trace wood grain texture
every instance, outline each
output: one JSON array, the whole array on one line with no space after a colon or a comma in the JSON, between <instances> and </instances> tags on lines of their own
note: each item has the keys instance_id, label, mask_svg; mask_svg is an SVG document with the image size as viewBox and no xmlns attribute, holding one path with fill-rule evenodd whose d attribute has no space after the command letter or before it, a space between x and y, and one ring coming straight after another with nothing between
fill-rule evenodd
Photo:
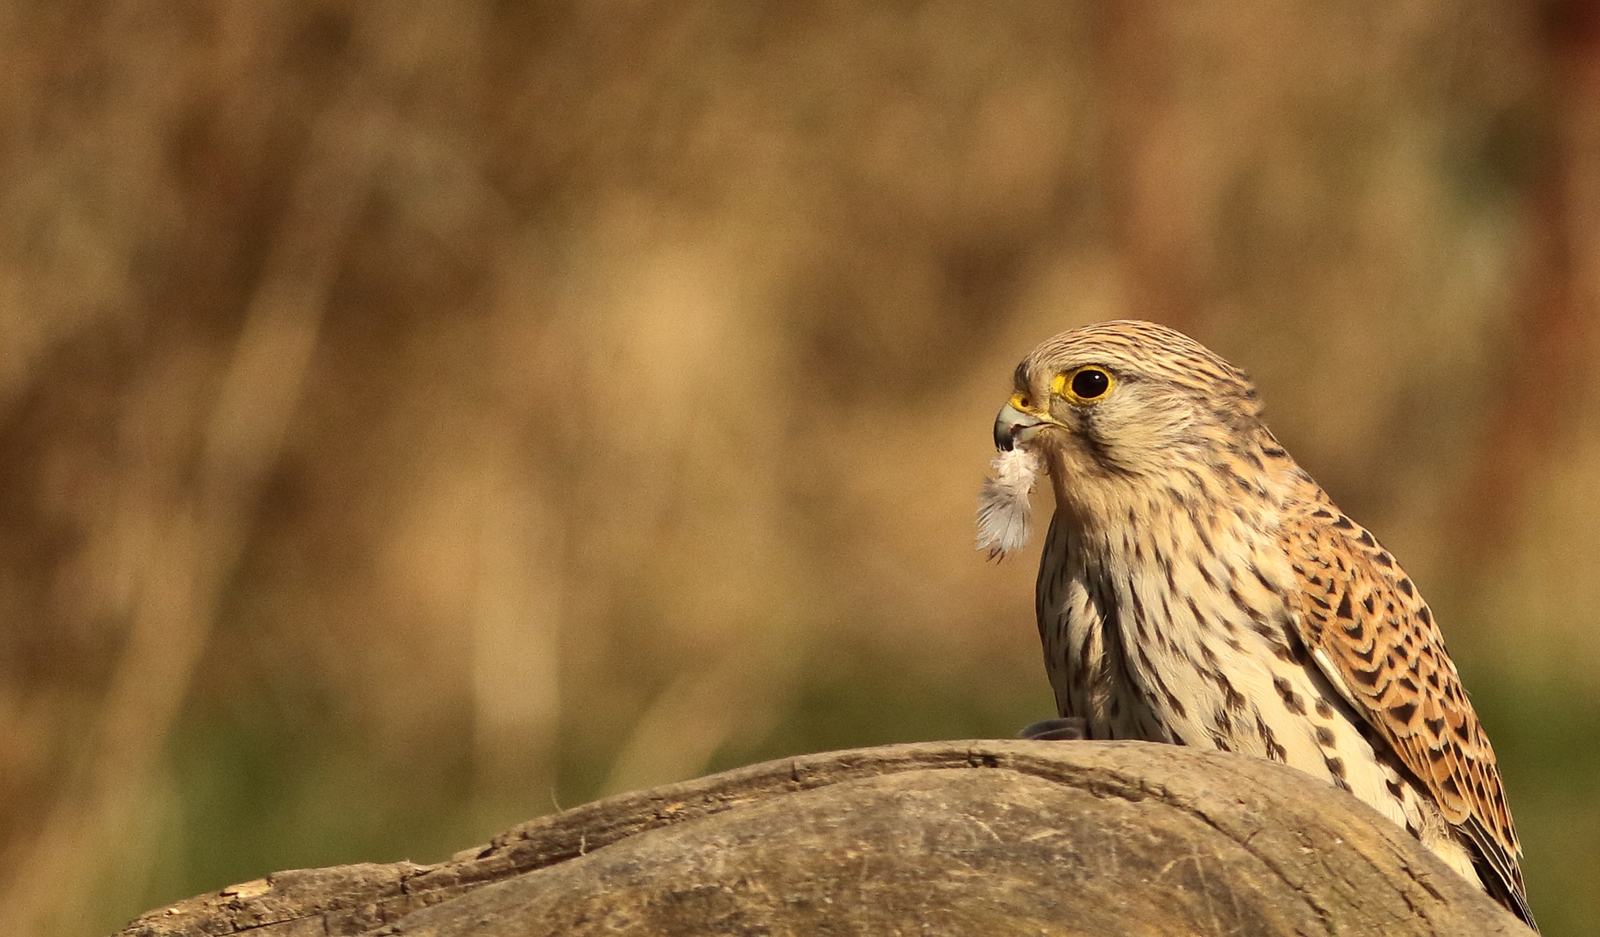
<instances>
[{"instance_id":1,"label":"wood grain texture","mask_svg":"<svg viewBox=\"0 0 1600 937\"><path fill-rule=\"evenodd\" d=\"M931 934L1480 935L1529 933L1520 923L1359 801L1288 768L1241 756L1140 742L953 741L887 746L786 759L607 799L513 827L487 844L435 865L404 863L283 872L145 914L117 937L397 935L776 934L917 932Z\"/></svg>"}]
</instances>

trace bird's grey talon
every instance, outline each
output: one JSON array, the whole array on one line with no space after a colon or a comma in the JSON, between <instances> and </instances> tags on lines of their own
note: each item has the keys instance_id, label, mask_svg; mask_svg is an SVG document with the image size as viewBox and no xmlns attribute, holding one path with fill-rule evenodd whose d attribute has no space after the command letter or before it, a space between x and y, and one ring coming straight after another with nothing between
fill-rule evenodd
<instances>
[{"instance_id":1,"label":"bird's grey talon","mask_svg":"<svg viewBox=\"0 0 1600 937\"><path fill-rule=\"evenodd\" d=\"M1029 740L1083 740L1088 738L1086 719L1079 717L1061 717L1039 721L1028 726L1022 730L1020 737Z\"/></svg>"}]
</instances>

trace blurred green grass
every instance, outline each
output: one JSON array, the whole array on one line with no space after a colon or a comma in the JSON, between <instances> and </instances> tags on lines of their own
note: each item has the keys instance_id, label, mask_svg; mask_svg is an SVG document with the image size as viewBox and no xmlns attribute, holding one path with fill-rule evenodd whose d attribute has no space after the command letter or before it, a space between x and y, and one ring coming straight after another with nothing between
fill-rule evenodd
<instances>
[{"instance_id":1,"label":"blurred green grass","mask_svg":"<svg viewBox=\"0 0 1600 937\"><path fill-rule=\"evenodd\" d=\"M1600 896L1593 887L1592 871L1600 862L1600 745L1600 706L1584 686L1562 681L1518 681L1479 666L1468 673L1473 699L1494 741L1525 853L1523 870L1542 933L1583 934L1600 915Z\"/></svg>"}]
</instances>

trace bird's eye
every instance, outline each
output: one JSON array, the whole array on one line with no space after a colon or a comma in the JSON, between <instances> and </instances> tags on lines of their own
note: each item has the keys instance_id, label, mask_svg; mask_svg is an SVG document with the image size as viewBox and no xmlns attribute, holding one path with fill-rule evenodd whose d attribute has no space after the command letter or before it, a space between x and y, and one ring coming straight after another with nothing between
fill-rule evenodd
<instances>
[{"instance_id":1,"label":"bird's eye","mask_svg":"<svg viewBox=\"0 0 1600 937\"><path fill-rule=\"evenodd\" d=\"M1062 375L1057 379L1058 389L1071 403L1080 404L1091 402L1105 396L1112 387L1113 379L1105 369L1094 366L1087 366Z\"/></svg>"}]
</instances>

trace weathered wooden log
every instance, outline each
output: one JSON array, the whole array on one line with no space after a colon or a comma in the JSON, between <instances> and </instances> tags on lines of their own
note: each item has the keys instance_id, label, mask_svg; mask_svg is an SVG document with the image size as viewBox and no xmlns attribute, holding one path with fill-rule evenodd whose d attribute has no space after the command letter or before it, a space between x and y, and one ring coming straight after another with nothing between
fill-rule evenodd
<instances>
[{"instance_id":1,"label":"weathered wooden log","mask_svg":"<svg viewBox=\"0 0 1600 937\"><path fill-rule=\"evenodd\" d=\"M145 914L118 937L194 937L249 932L254 937L369 934L420 937L622 934L977 934L1524 935L1531 932L1398 829L1352 797L1278 764L1224 753L1136 742L958 741L899 745L796 757L603 800L513 827L487 844L435 865L373 864L284 872Z\"/></svg>"}]
</instances>

